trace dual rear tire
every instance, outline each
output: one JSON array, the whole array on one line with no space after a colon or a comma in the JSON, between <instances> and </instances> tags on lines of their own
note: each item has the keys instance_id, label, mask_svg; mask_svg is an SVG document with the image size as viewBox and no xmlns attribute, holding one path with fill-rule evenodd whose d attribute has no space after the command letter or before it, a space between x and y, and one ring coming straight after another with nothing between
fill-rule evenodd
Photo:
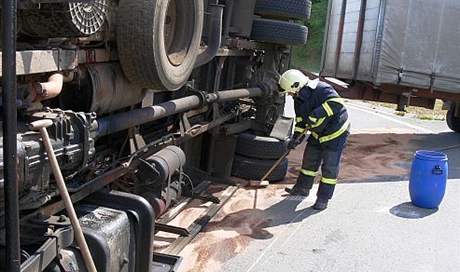
<instances>
[{"instance_id":1,"label":"dual rear tire","mask_svg":"<svg viewBox=\"0 0 460 272\"><path fill-rule=\"evenodd\" d=\"M277 44L292 45L304 45L307 41L308 33L308 29L306 26L295 23L261 18L256 18L253 23L252 34L252 39L261 42Z\"/></svg>"},{"instance_id":2,"label":"dual rear tire","mask_svg":"<svg viewBox=\"0 0 460 272\"><path fill-rule=\"evenodd\" d=\"M257 0L255 8L255 13L264 17L269 18L284 20L307 20L310 18L311 10L311 4L312 4L310 0Z\"/></svg>"},{"instance_id":3,"label":"dual rear tire","mask_svg":"<svg viewBox=\"0 0 460 272\"><path fill-rule=\"evenodd\" d=\"M255 41L270 44L289 46L302 45L306 44L308 36L308 28L300 21L305 21L309 19L311 11L311 0L257 0L254 12L256 16L253 21L251 39ZM287 151L287 143L273 138L259 136L249 133L243 133L239 135L236 151L236 155L233 162L232 175L237 177L254 180L260 180L267 172ZM284 158L268 178L269 181L278 181L283 180L286 175L288 168L288 159Z\"/></svg>"},{"instance_id":4,"label":"dual rear tire","mask_svg":"<svg viewBox=\"0 0 460 272\"><path fill-rule=\"evenodd\" d=\"M287 143L274 138L260 136L250 133L243 133L239 135L236 150L236 155L233 162L232 175L241 178L253 180L260 180L275 163L282 156L287 152ZM286 175L288 168L288 159L284 158L281 162L274 170L272 174L268 178L269 181L278 181L283 180Z\"/></svg>"},{"instance_id":5,"label":"dual rear tire","mask_svg":"<svg viewBox=\"0 0 460 272\"><path fill-rule=\"evenodd\" d=\"M262 17L255 18L253 24L251 38L256 41L267 43L287 45L302 45L307 42L308 34L308 28L302 24L300 24L292 21L295 20L308 20L311 12L311 0L257 0L255 8L255 14Z\"/></svg>"}]
</instances>

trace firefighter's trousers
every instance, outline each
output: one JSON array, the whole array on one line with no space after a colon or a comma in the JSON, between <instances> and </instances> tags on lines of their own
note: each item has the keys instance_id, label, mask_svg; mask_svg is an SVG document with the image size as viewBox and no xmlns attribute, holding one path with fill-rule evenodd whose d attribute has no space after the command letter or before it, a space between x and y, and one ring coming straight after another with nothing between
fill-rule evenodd
<instances>
[{"instance_id":1,"label":"firefighter's trousers","mask_svg":"<svg viewBox=\"0 0 460 272\"><path fill-rule=\"evenodd\" d=\"M333 195L339 172L341 156L347 140L349 132L346 132L339 137L329 142L321 143L313 137L309 137L307 145L304 152L302 167L300 171L296 186L302 186L311 189L313 185L315 177L320 174L318 171L321 164L321 179L317 195L318 198L327 199L331 199Z\"/></svg>"}]
</instances>

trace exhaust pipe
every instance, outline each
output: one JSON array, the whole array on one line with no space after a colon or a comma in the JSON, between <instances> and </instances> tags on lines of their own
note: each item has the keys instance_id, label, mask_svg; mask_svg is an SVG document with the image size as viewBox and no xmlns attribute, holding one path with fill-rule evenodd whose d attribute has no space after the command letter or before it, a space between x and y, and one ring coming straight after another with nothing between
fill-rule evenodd
<instances>
[{"instance_id":1,"label":"exhaust pipe","mask_svg":"<svg viewBox=\"0 0 460 272\"><path fill-rule=\"evenodd\" d=\"M31 83L29 88L29 92L33 95L32 102L38 102L46 100L51 99L57 96L61 93L63 87L64 77L61 73L55 73L49 77L47 82L39 83Z\"/></svg>"},{"instance_id":2,"label":"exhaust pipe","mask_svg":"<svg viewBox=\"0 0 460 272\"><path fill-rule=\"evenodd\" d=\"M225 3L226 8L225 9L225 17L224 15L225 22L223 28L223 34L224 38L228 38L229 36L230 28L233 12L233 10L234 0L226 0Z\"/></svg>"},{"instance_id":3,"label":"exhaust pipe","mask_svg":"<svg viewBox=\"0 0 460 272\"><path fill-rule=\"evenodd\" d=\"M195 63L195 68L206 64L212 60L216 56L221 45L222 37L223 14L223 10L224 6L222 5L208 5L211 11L210 22L208 22L208 40L206 49L201 53L198 56Z\"/></svg>"}]
</instances>

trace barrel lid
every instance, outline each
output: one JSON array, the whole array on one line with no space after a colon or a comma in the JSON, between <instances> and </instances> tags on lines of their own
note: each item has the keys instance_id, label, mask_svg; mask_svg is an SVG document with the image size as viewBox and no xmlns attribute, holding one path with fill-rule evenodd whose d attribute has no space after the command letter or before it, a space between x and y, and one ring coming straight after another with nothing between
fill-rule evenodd
<instances>
[{"instance_id":1,"label":"barrel lid","mask_svg":"<svg viewBox=\"0 0 460 272\"><path fill-rule=\"evenodd\" d=\"M447 161L448 159L446 154L442 152L425 150L418 150L420 151L416 151L415 157L421 159L428 160L443 161Z\"/></svg>"}]
</instances>

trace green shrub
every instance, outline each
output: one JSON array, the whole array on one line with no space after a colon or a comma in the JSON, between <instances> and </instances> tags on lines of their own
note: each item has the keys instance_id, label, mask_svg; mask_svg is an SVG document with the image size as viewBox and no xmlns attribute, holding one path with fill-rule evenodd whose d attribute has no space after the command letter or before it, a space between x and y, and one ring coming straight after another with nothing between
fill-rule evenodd
<instances>
[{"instance_id":1,"label":"green shrub","mask_svg":"<svg viewBox=\"0 0 460 272\"><path fill-rule=\"evenodd\" d=\"M312 0L312 12L310 20L306 24L309 28L309 38L307 44L308 45L295 47L294 46L292 59L291 66L296 67L304 68L313 71L318 72L320 68L323 40L327 15L328 0Z\"/></svg>"}]
</instances>

